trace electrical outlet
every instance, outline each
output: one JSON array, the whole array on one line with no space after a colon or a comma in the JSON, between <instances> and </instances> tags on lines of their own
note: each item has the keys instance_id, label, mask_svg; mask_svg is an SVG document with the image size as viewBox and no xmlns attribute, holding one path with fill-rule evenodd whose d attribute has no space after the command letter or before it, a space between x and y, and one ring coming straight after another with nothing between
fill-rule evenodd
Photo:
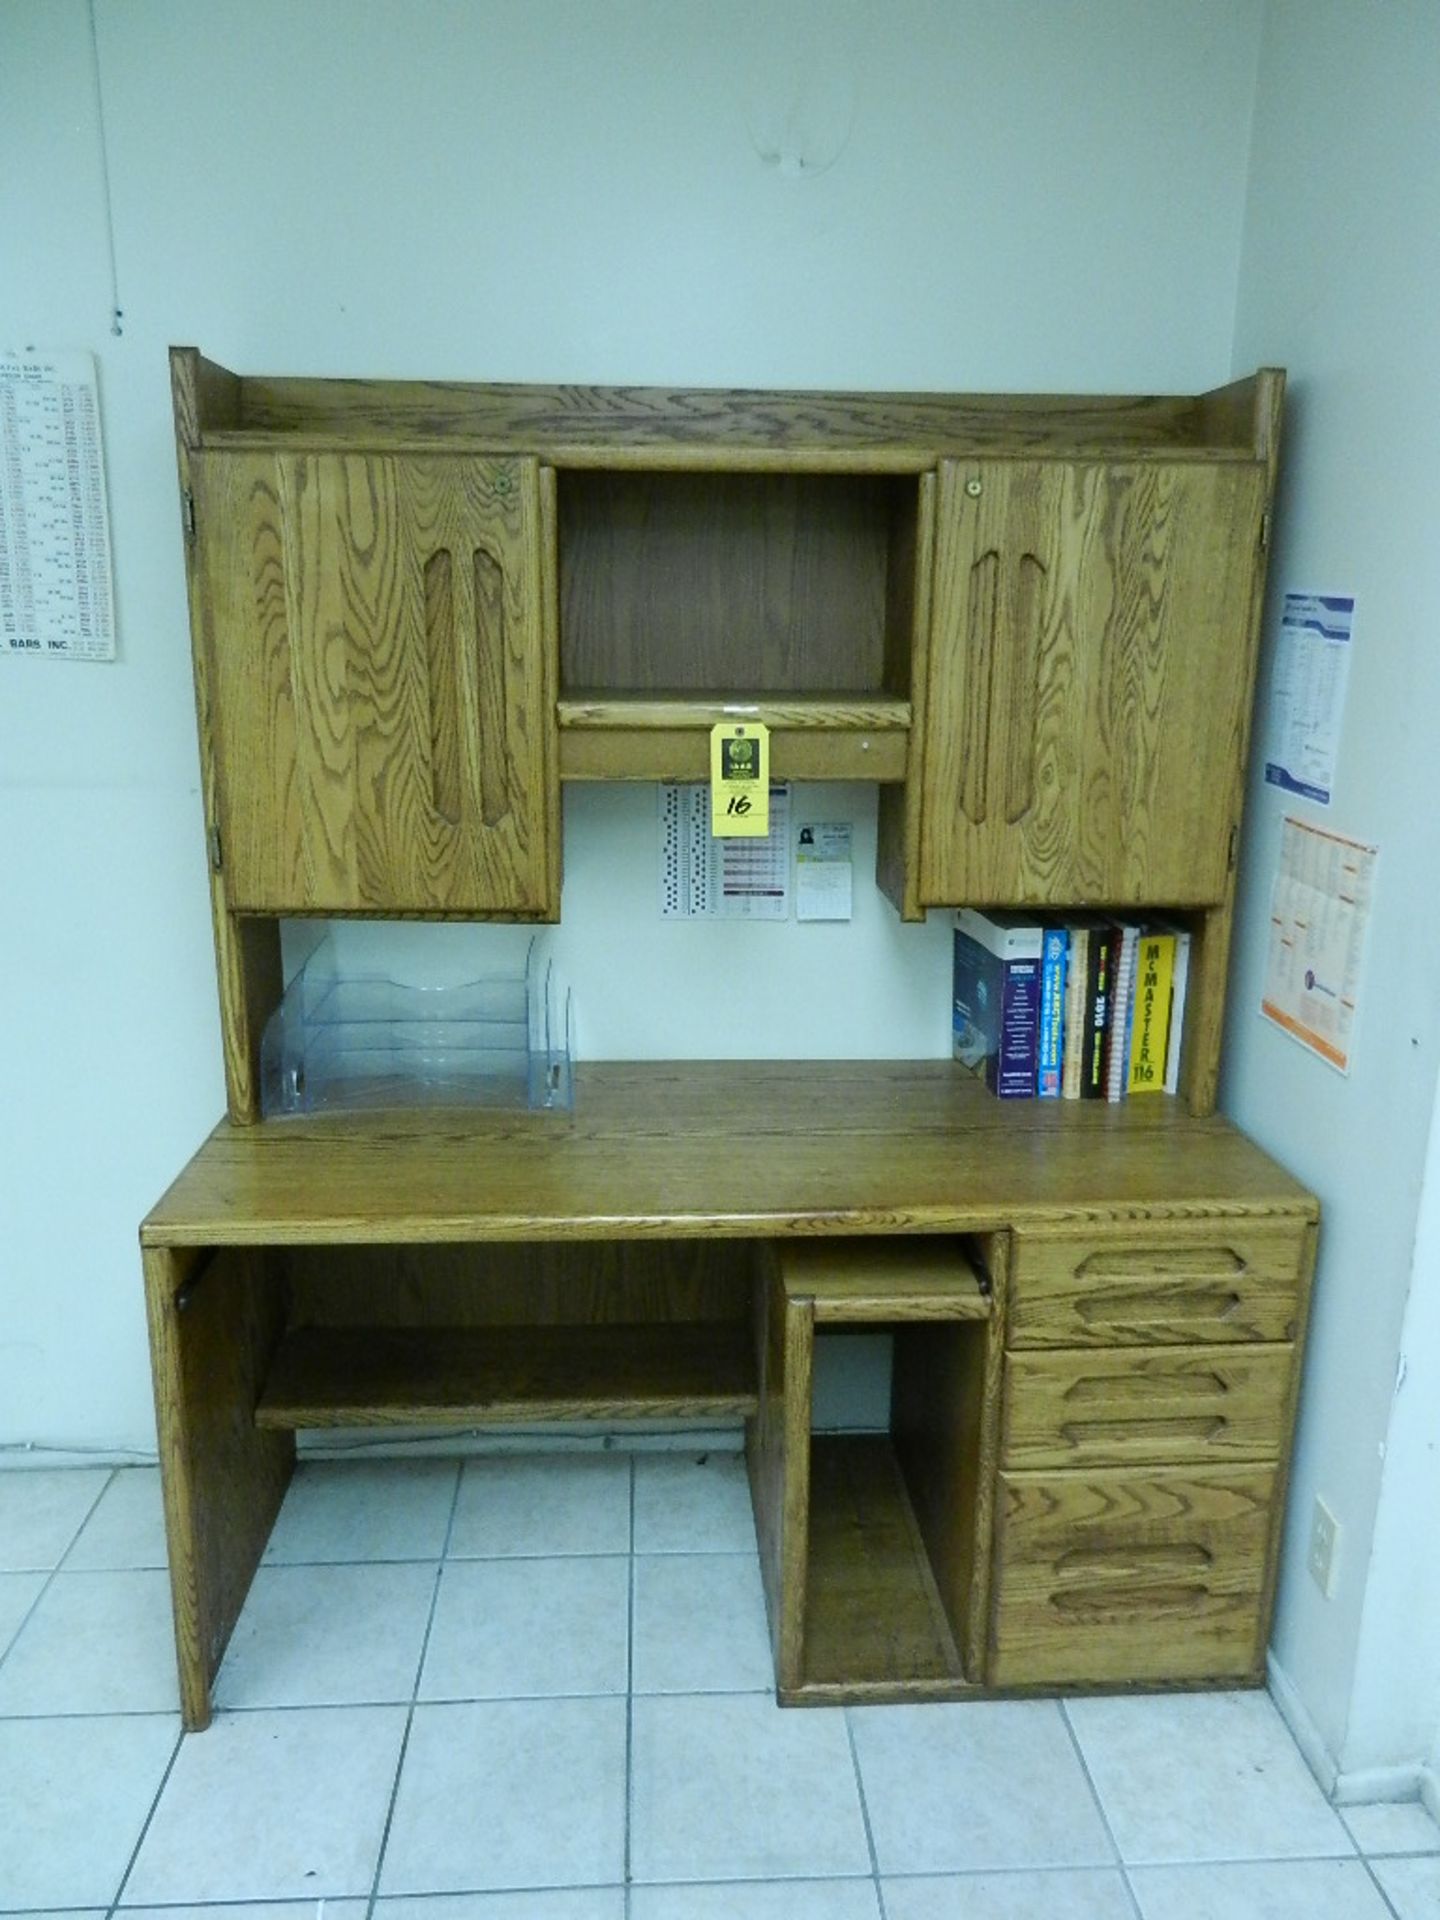
<instances>
[{"instance_id":1,"label":"electrical outlet","mask_svg":"<svg viewBox=\"0 0 1440 1920\"><path fill-rule=\"evenodd\" d=\"M1327 1601L1333 1596L1338 1568L1340 1535L1341 1530L1336 1517L1322 1498L1317 1497L1314 1506L1307 1563L1311 1576Z\"/></svg>"}]
</instances>

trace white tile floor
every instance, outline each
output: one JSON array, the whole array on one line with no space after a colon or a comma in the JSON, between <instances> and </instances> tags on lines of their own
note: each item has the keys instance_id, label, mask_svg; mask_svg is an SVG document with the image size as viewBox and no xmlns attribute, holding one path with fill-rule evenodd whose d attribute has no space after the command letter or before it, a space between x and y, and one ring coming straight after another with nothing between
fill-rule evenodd
<instances>
[{"instance_id":1,"label":"white tile floor","mask_svg":"<svg viewBox=\"0 0 1440 1920\"><path fill-rule=\"evenodd\" d=\"M220 1676L214 1726L180 1739L156 1476L152 1470L0 1472L0 1912L303 1920L427 1920L1387 1920L1440 1920L1440 1831L1418 1806L1333 1810L1318 1792L1266 1695L1256 1693L782 1712L774 1708L753 1525L737 1456L603 1455L306 1465L300 1469Z\"/></svg>"}]
</instances>

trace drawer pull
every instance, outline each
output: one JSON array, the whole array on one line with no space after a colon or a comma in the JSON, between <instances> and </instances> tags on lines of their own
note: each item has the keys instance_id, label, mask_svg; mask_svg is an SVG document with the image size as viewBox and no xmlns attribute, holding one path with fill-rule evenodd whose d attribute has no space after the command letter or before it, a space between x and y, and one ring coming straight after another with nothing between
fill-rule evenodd
<instances>
[{"instance_id":1,"label":"drawer pull","mask_svg":"<svg viewBox=\"0 0 1440 1920\"><path fill-rule=\"evenodd\" d=\"M1102 1593L1067 1592L1050 1595L1050 1606L1057 1613L1071 1620L1094 1624L1109 1620L1123 1620L1139 1613L1151 1618L1162 1613L1195 1612L1211 1597L1207 1586L1196 1583L1137 1587L1129 1590L1108 1590Z\"/></svg>"},{"instance_id":2,"label":"drawer pull","mask_svg":"<svg viewBox=\"0 0 1440 1920\"><path fill-rule=\"evenodd\" d=\"M1125 1399L1149 1404L1162 1397L1193 1397L1202 1391L1224 1396L1230 1392L1229 1382L1216 1370L1182 1371L1163 1373L1140 1370L1127 1374L1088 1375L1077 1378L1067 1387L1063 1396L1067 1404L1097 1400L1112 1404Z\"/></svg>"},{"instance_id":3,"label":"drawer pull","mask_svg":"<svg viewBox=\"0 0 1440 1920\"><path fill-rule=\"evenodd\" d=\"M1102 1250L1091 1253L1074 1268L1076 1276L1114 1280L1172 1274L1199 1281L1223 1279L1241 1275L1248 1271L1249 1263L1237 1250L1227 1247L1192 1248L1163 1246L1152 1248L1126 1248Z\"/></svg>"},{"instance_id":4,"label":"drawer pull","mask_svg":"<svg viewBox=\"0 0 1440 1920\"><path fill-rule=\"evenodd\" d=\"M1059 1430L1061 1439L1069 1446L1099 1445L1110 1443L1132 1443L1194 1440L1203 1444L1216 1442L1223 1434L1229 1423L1224 1415L1198 1415L1114 1420L1074 1421L1062 1423Z\"/></svg>"},{"instance_id":5,"label":"drawer pull","mask_svg":"<svg viewBox=\"0 0 1440 1920\"><path fill-rule=\"evenodd\" d=\"M1097 1574L1126 1577L1182 1579L1185 1575L1204 1574L1213 1564L1213 1554L1200 1543L1178 1543L1149 1546L1075 1548L1059 1554L1053 1564L1056 1579L1092 1579Z\"/></svg>"},{"instance_id":6,"label":"drawer pull","mask_svg":"<svg viewBox=\"0 0 1440 1920\"><path fill-rule=\"evenodd\" d=\"M1076 1313L1088 1327L1114 1320L1131 1321L1148 1312L1169 1322L1185 1321L1208 1324L1227 1321L1238 1312L1242 1303L1240 1294L1231 1288L1192 1287L1181 1289L1158 1289L1146 1294L1110 1290L1076 1302Z\"/></svg>"},{"instance_id":7,"label":"drawer pull","mask_svg":"<svg viewBox=\"0 0 1440 1920\"><path fill-rule=\"evenodd\" d=\"M437 816L451 825L458 825L461 814L458 716L461 708L456 651L451 552L441 548L430 555L422 571L428 669L426 685L430 711L430 756L431 806Z\"/></svg>"},{"instance_id":8,"label":"drawer pull","mask_svg":"<svg viewBox=\"0 0 1440 1920\"><path fill-rule=\"evenodd\" d=\"M495 827L510 811L507 716L515 711L508 686L510 637L507 628L503 567L487 548L477 546L472 553L472 591L477 685L476 716L481 814L486 827Z\"/></svg>"}]
</instances>

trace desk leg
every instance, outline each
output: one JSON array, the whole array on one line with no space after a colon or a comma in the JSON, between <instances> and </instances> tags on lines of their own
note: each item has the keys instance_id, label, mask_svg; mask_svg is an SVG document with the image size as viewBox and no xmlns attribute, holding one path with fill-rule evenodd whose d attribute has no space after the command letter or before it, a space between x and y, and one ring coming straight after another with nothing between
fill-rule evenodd
<instances>
[{"instance_id":1,"label":"desk leg","mask_svg":"<svg viewBox=\"0 0 1440 1920\"><path fill-rule=\"evenodd\" d=\"M206 1250L146 1248L143 1260L182 1712L187 1730L203 1729L211 1718L210 1688L294 1467L294 1435L256 1430L253 1415L261 1384L283 1325L284 1303L263 1249Z\"/></svg>"}]
</instances>

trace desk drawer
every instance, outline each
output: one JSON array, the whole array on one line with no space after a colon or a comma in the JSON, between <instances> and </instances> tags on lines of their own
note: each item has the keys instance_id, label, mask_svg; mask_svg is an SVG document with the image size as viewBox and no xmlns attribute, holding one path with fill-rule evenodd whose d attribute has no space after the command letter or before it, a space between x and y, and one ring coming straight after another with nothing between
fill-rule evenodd
<instances>
[{"instance_id":1,"label":"desk drawer","mask_svg":"<svg viewBox=\"0 0 1440 1920\"><path fill-rule=\"evenodd\" d=\"M1260 1656L1262 1606L1275 1467L1235 1467L1202 1472L1132 1469L1103 1474L1001 1474L997 1517L996 1570L989 1680L994 1685L1115 1683L1249 1677Z\"/></svg>"},{"instance_id":2,"label":"desk drawer","mask_svg":"<svg viewBox=\"0 0 1440 1920\"><path fill-rule=\"evenodd\" d=\"M1269 1460L1281 1454L1293 1350L1287 1346L1231 1346L1014 1353L1007 1360L1002 1462L1008 1468L1032 1470L1149 1464L1198 1464Z\"/></svg>"},{"instance_id":3,"label":"desk drawer","mask_svg":"<svg viewBox=\"0 0 1440 1920\"><path fill-rule=\"evenodd\" d=\"M1013 1347L1145 1346L1242 1341L1287 1342L1294 1338L1305 1235L1302 1223L1280 1229L1210 1222L1051 1238L1017 1234L1011 1294L1009 1344Z\"/></svg>"}]
</instances>

